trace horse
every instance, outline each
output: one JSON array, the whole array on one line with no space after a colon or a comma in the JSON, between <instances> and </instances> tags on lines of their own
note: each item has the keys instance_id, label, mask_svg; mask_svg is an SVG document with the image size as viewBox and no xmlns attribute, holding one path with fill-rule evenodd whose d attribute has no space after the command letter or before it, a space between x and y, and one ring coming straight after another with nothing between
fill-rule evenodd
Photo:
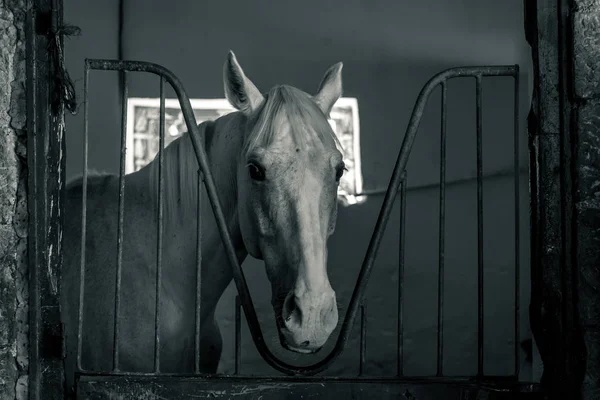
<instances>
[{"instance_id":1,"label":"horse","mask_svg":"<svg viewBox=\"0 0 600 400\"><path fill-rule=\"evenodd\" d=\"M223 66L223 84L226 98L236 111L198 126L239 263L249 255L263 261L271 287L271 301L282 348L298 353L313 353L322 348L339 322L336 295L330 284L327 271L327 240L334 231L337 217L337 188L345 170L342 148L328 121L328 116L342 93L342 62L328 68L314 96L289 85L278 85L262 94L243 71L234 53L230 51ZM195 350L197 216L199 212L202 231L201 243L200 370L204 373L216 373L222 349L222 337L214 315L217 303L232 279L232 273L206 192L198 190L198 165L189 134L185 134L164 148L164 209L160 319L160 372L185 373L194 371ZM159 164L157 155L152 162L136 172L125 175L118 352L120 371L154 372L155 311ZM111 371L113 367L113 344L116 285L119 176L107 174L88 175L81 357L82 369L96 372ZM61 278L60 304L66 343L66 364L67 388L73 388L76 366L82 229L81 225L83 178L79 177L67 183L64 240L64 263ZM202 198L198 209L198 192Z\"/></svg>"}]
</instances>

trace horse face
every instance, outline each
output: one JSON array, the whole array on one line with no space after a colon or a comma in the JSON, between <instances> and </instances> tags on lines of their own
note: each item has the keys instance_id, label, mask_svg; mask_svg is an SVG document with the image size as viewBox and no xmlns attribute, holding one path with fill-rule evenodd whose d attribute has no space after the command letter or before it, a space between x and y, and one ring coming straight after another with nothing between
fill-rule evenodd
<instances>
[{"instance_id":1,"label":"horse face","mask_svg":"<svg viewBox=\"0 0 600 400\"><path fill-rule=\"evenodd\" d=\"M239 213L242 235L251 254L265 261L268 276L272 285L272 301L283 347L299 352L313 352L321 348L337 324L338 318L335 294L329 282L327 271L327 239L334 230L337 213L337 184L344 167L341 153L336 150L295 148L286 134L269 148L259 148L249 153L244 165L240 165L238 179ZM282 125L282 133L287 129Z\"/></svg>"},{"instance_id":2,"label":"horse face","mask_svg":"<svg viewBox=\"0 0 600 400\"><path fill-rule=\"evenodd\" d=\"M336 147L334 136L326 117L341 93L340 65L336 65L328 71L317 96L312 97L294 88L278 87L270 91L266 99L258 92L244 75L233 56L225 66L225 86L229 101L248 117L247 136L248 143L238 163L237 181L238 191L238 214L242 236L247 249L252 256L264 260L267 274L272 286L272 303L282 346L295 352L310 353L319 351L339 322L335 293L330 284L327 272L327 239L334 231L337 214L337 187L344 168L342 154Z\"/></svg>"}]
</instances>

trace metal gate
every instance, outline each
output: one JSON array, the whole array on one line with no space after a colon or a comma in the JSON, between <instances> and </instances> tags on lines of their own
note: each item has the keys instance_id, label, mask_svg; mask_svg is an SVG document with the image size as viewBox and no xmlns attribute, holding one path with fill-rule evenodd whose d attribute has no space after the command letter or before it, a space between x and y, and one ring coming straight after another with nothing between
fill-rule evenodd
<instances>
[{"instance_id":1,"label":"metal gate","mask_svg":"<svg viewBox=\"0 0 600 400\"><path fill-rule=\"evenodd\" d=\"M84 76L84 152L82 238L82 252L84 252L86 232L85 219L87 184L88 105L87 92L90 70L113 70L122 73L122 117L118 244L115 309L119 309L122 250L125 154L127 111L127 72L148 72L160 77L160 149L164 148L165 82L171 85L177 95L199 165L199 177L204 183L233 274L238 293L236 300L236 373L232 376L207 376L199 373L199 356L200 326L198 312L196 316L195 374L179 375L160 373L159 351L155 352L154 373L120 372L118 365L119 322L115 311L115 330L113 360L114 371L107 374L81 369L82 324L85 266L85 254L82 254L78 328L77 383L77 398L103 399L108 398L146 399L165 398L228 398L240 396L259 399L346 396L357 398L452 399L511 398L516 394L537 393L536 385L519 383L519 286L519 149L519 66L493 66L452 68L436 75L428 81L418 96L352 296L334 349L320 361L310 366L297 366L285 363L274 355L266 345L243 272L237 260L204 149L199 140L198 129L189 99L180 81L168 70L156 64L130 61L86 60ZM441 85L441 147L439 228L442 233L445 225L446 111L447 80L458 77L470 77L476 80L478 264L478 374L472 377L445 377L442 372L443 352L444 234L439 235L439 263L437 317L437 373L435 377L419 378L405 376L403 370L403 299L406 180L406 166L427 101L434 88ZM504 76L514 78L514 191L515 210L514 375L505 377L490 377L483 374L483 259L482 90L482 79L489 76ZM359 313L361 317L360 372L365 358L365 310L362 306L366 286L398 191L401 203L401 220L398 307L397 375L393 378L376 378L360 376L352 379L335 377L313 376L329 367L342 352ZM269 365L288 377L239 377L240 307L244 311L249 329L258 352ZM157 252L160 261L163 214L159 211ZM155 344L159 342L158 325L160 317L157 313L155 320ZM161 175L159 186L159 205L163 197L163 179ZM157 288L160 288L161 265L159 261L157 268ZM196 277L198 290L202 279L198 266ZM200 290L196 294L196 306L199 311ZM162 171L163 155L159 151L159 164ZM157 306L160 301L160 290L156 291ZM203 256L197 251L197 262Z\"/></svg>"}]
</instances>

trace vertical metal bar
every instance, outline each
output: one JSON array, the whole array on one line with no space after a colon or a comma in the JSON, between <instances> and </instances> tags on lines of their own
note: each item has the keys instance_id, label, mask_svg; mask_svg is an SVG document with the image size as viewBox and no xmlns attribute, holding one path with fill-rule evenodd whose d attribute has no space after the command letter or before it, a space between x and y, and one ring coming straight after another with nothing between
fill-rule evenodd
<instances>
[{"instance_id":1,"label":"vertical metal bar","mask_svg":"<svg viewBox=\"0 0 600 400\"><path fill-rule=\"evenodd\" d=\"M359 376L363 376L364 372L365 361L366 353L366 303L364 300L361 306L361 322L360 341Z\"/></svg>"},{"instance_id":2,"label":"vertical metal bar","mask_svg":"<svg viewBox=\"0 0 600 400\"><path fill-rule=\"evenodd\" d=\"M403 376L403 337L404 333L403 328L403 310L404 290L403 292L404 274L405 248L405 234L406 186L407 182L406 171L404 171L401 178L400 227L399 264L398 289L398 297L397 340L397 377Z\"/></svg>"},{"instance_id":3,"label":"vertical metal bar","mask_svg":"<svg viewBox=\"0 0 600 400\"><path fill-rule=\"evenodd\" d=\"M443 326L444 304L444 277L445 255L445 210L446 206L445 201L446 149L446 123L447 101L447 87L444 80L441 84L441 133L440 156L440 188L439 211L439 227L438 280L438 297L437 356L437 376L443 376Z\"/></svg>"},{"instance_id":4,"label":"vertical metal bar","mask_svg":"<svg viewBox=\"0 0 600 400\"><path fill-rule=\"evenodd\" d=\"M235 372L234 370L235 375L239 374L240 369L241 347L241 301L239 295L235 299Z\"/></svg>"},{"instance_id":5,"label":"vertical metal bar","mask_svg":"<svg viewBox=\"0 0 600 400\"><path fill-rule=\"evenodd\" d=\"M520 214L520 192L520 174L519 151L519 91L519 70L518 65L516 67L514 87L514 173L515 219L515 290L515 320L514 325L515 333L515 375L518 379L520 363L519 357L520 337L520 224L519 220Z\"/></svg>"},{"instance_id":6,"label":"vertical metal bar","mask_svg":"<svg viewBox=\"0 0 600 400\"><path fill-rule=\"evenodd\" d=\"M196 373L200 373L200 349L201 327L201 300L202 292L201 288L202 280L202 275L201 271L202 263L202 209L201 211L202 203L201 198L203 177L202 172L198 169L197 196L197 236L196 259L197 266L196 277L196 298L195 335L195 369Z\"/></svg>"},{"instance_id":7,"label":"vertical metal bar","mask_svg":"<svg viewBox=\"0 0 600 400\"><path fill-rule=\"evenodd\" d=\"M162 276L163 231L164 183L164 139L165 117L164 77L160 76L160 104L159 127L159 163L158 208L157 237L156 291L155 304L155 348L154 371L159 373L160 369L160 310L161 298Z\"/></svg>"},{"instance_id":8,"label":"vertical metal bar","mask_svg":"<svg viewBox=\"0 0 600 400\"><path fill-rule=\"evenodd\" d=\"M81 240L80 284L79 289L78 329L77 338L77 369L83 372L82 363L82 335L84 300L85 267L86 247L86 229L87 199L88 161L88 94L89 72L90 70L89 65L86 61L84 71L84 113L83 117L84 121L83 136L83 170L82 193Z\"/></svg>"},{"instance_id":9,"label":"vertical metal bar","mask_svg":"<svg viewBox=\"0 0 600 400\"><path fill-rule=\"evenodd\" d=\"M477 145L477 232L478 254L478 376L483 376L483 371L484 326L483 321L483 262L483 192L482 188L483 184L482 171L482 79L481 75L476 75L476 121L477 129L476 133Z\"/></svg>"},{"instance_id":10,"label":"vertical metal bar","mask_svg":"<svg viewBox=\"0 0 600 400\"><path fill-rule=\"evenodd\" d=\"M117 259L115 297L114 321L113 356L113 371L119 371L119 350L118 352L120 320L119 319L121 292L123 238L124 202L125 174L126 150L127 107L128 90L127 79L127 73L122 71L123 76L122 107L121 145L120 173L119 180L118 227L117 238Z\"/></svg>"}]
</instances>

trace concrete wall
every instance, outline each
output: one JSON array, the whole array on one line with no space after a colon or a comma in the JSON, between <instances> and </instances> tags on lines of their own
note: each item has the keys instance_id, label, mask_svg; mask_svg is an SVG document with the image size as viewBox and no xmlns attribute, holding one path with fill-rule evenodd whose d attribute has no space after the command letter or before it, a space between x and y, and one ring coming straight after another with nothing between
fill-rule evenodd
<instances>
[{"instance_id":1,"label":"concrete wall","mask_svg":"<svg viewBox=\"0 0 600 400\"><path fill-rule=\"evenodd\" d=\"M156 62L172 70L183 82L191 98L223 98L221 70L227 50L233 49L249 77L264 91L278 83L289 83L309 92L315 90L327 66L343 60L345 95L359 99L364 187L368 190L386 187L415 100L422 86L432 75L444 69L462 65L519 64L522 69L520 165L527 166L527 146L524 122L529 103L529 49L525 41L521 0L430 0L417 2L338 0L325 3L318 1L239 2L235 0L170 2L155 0L125 0L123 58ZM445 373L471 375L476 372L476 189L473 179L475 175L475 87L473 80L452 81L448 86L448 131L446 275ZM438 189L426 186L439 180L439 91L434 92L408 165L409 187L406 231L405 356L406 374L431 374L435 372L435 351ZM484 221L486 374L508 374L512 372L513 210L513 194L510 176L484 179ZM395 374L395 330L399 212L397 203L369 285L368 374ZM383 198L371 196L365 204L340 209L337 229L329 244L330 275L341 305L347 304ZM65 20L83 28L83 35L66 43L67 66L75 78L82 76L84 58L115 58L117 54L117 1L93 3L65 0ZM116 73L94 72L90 81L90 167L118 173L120 122ZM485 176L512 169L512 81L507 78L491 78L483 83L484 171ZM261 263L249 258L244 266L267 340L276 340L265 273ZM526 312L529 299L527 173L521 173L521 196L522 338L530 337ZM231 372L233 356L233 288L229 289L217 309L225 340L221 372ZM67 174L69 178L81 172L80 116L67 121ZM272 373L255 351L249 335L244 330L242 373ZM347 351L329 373L356 374L358 361L357 338L354 334ZM158 79L132 75L129 96L158 96ZM273 351L289 360L274 344Z\"/></svg>"},{"instance_id":2,"label":"concrete wall","mask_svg":"<svg viewBox=\"0 0 600 400\"><path fill-rule=\"evenodd\" d=\"M27 213L26 97L25 86L25 37L24 33L25 9L25 0L8 0L0 3L0 399L25 399L27 392L28 349L27 344L27 244L28 222Z\"/></svg>"}]
</instances>

